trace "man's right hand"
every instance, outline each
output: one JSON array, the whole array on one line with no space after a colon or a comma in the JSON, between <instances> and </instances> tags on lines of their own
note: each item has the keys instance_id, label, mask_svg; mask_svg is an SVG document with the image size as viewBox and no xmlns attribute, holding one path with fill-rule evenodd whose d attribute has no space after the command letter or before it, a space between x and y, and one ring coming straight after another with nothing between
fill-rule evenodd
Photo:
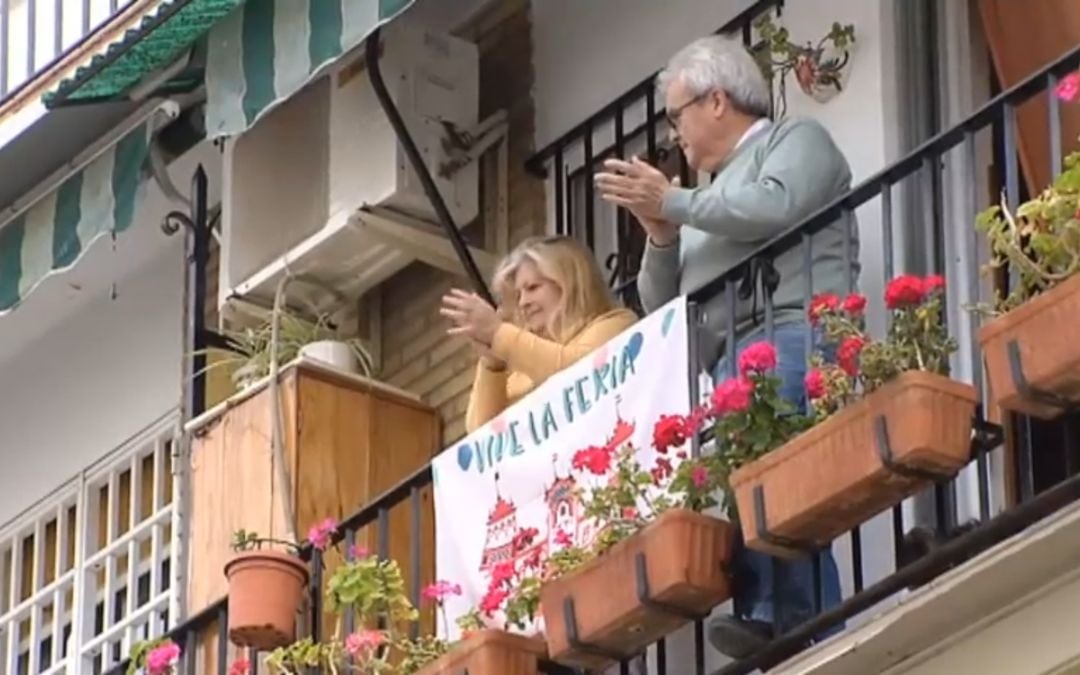
<instances>
[{"instance_id":1,"label":"man's right hand","mask_svg":"<svg viewBox=\"0 0 1080 675\"><path fill-rule=\"evenodd\" d=\"M646 232L652 244L661 247L671 246L677 241L679 232L679 225L667 221L661 218L652 218L643 216L631 210L632 213ZM677 176L672 179L671 185L675 188L680 187L680 180Z\"/></svg>"}]
</instances>

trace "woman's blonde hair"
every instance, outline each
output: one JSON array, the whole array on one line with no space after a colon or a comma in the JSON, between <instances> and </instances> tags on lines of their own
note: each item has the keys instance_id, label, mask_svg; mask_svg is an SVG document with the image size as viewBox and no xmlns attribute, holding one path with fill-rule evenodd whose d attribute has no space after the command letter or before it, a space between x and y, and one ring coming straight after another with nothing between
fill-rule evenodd
<instances>
[{"instance_id":1,"label":"woman's blonde hair","mask_svg":"<svg viewBox=\"0 0 1080 675\"><path fill-rule=\"evenodd\" d=\"M525 240L501 261L494 274L493 285L504 314L517 325L525 325L518 306L518 295L515 284L516 272L525 261L534 263L542 275L557 285L561 291L559 305L548 321L547 332L549 337L563 343L568 341L594 319L616 308L616 303L591 253L587 248L571 237L557 236L553 237L535 237Z\"/></svg>"}]
</instances>

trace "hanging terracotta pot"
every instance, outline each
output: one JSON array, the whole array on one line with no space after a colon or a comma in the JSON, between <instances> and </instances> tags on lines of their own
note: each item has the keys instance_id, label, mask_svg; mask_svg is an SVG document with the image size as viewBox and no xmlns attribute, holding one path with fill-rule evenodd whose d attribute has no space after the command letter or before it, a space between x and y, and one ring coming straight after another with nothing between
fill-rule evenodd
<instances>
[{"instance_id":1,"label":"hanging terracotta pot","mask_svg":"<svg viewBox=\"0 0 1080 675\"><path fill-rule=\"evenodd\" d=\"M272 550L254 550L240 553L225 565L224 571L228 581L228 616L229 638L236 645L267 651L289 644L294 640L296 617L309 578L306 563L295 556Z\"/></svg>"},{"instance_id":2,"label":"hanging terracotta pot","mask_svg":"<svg viewBox=\"0 0 1080 675\"><path fill-rule=\"evenodd\" d=\"M797 557L828 544L836 537L927 486L935 480L953 475L969 461L977 396L973 387L930 372L908 371L861 400L846 407L774 451L732 473L730 483L735 494L743 536L748 548L785 557Z\"/></svg>"},{"instance_id":3,"label":"hanging terracotta pot","mask_svg":"<svg viewBox=\"0 0 1080 675\"><path fill-rule=\"evenodd\" d=\"M1080 326L1080 275L1075 275L1063 283L1031 299L1009 312L988 322L979 329L979 336L992 398L997 405L1005 409L1050 420L1061 414L1070 401L1080 400L1080 341L1076 341L1074 328Z\"/></svg>"},{"instance_id":4,"label":"hanging terracotta pot","mask_svg":"<svg viewBox=\"0 0 1080 675\"><path fill-rule=\"evenodd\" d=\"M640 652L649 645L688 622L705 615L715 606L730 597L729 581L726 569L733 548L733 527L727 522L685 509L675 509L666 512L639 532L569 574L542 585L540 601L548 650L553 660L572 666L597 669Z\"/></svg>"},{"instance_id":5,"label":"hanging terracotta pot","mask_svg":"<svg viewBox=\"0 0 1080 675\"><path fill-rule=\"evenodd\" d=\"M417 671L416 675L459 675L464 672L470 675L538 675L539 659L546 658L547 650L543 640L514 634L505 631L488 629L477 631L456 645L447 653Z\"/></svg>"}]
</instances>

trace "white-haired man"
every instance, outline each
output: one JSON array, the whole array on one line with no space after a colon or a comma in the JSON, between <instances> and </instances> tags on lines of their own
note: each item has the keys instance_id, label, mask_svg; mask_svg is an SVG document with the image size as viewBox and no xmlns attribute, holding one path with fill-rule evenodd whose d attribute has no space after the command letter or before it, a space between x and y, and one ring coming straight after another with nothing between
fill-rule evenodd
<instances>
[{"instance_id":1,"label":"white-haired man","mask_svg":"<svg viewBox=\"0 0 1080 675\"><path fill-rule=\"evenodd\" d=\"M692 189L683 188L640 159L607 161L595 180L602 197L633 212L649 236L637 285L644 307L651 311L679 294L689 292L721 274L771 238L791 228L850 189L850 167L826 130L814 120L792 118L773 123L769 118L771 93L757 64L741 44L716 36L695 41L676 54L658 78L658 92L664 99L672 132L692 169L717 173L712 183ZM782 633L815 615L814 560L782 561L739 546L734 567L734 616L715 618L709 625L709 639L720 651L739 659L752 653L773 637L776 620ZM775 322L773 340L779 355L777 373L783 380L781 394L797 405L805 405L806 344L804 251L798 246L772 261L780 281L772 296ZM726 378L729 363L719 358L726 340L734 338L738 350L765 337L761 280L750 278L747 287L750 297L739 297L733 324L723 292L704 305L704 349L718 379ZM813 237L812 291L844 293L857 277L858 268L845 262L844 228L850 228L851 260L857 251L854 223L845 217ZM823 609L840 603L839 578L831 550L819 553Z\"/></svg>"}]
</instances>

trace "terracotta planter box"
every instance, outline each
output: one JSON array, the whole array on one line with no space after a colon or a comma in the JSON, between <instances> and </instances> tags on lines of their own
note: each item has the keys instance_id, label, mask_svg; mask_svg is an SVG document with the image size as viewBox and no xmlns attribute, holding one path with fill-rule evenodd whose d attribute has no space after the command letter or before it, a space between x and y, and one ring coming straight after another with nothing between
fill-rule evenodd
<instances>
[{"instance_id":1,"label":"terracotta planter box","mask_svg":"<svg viewBox=\"0 0 1080 675\"><path fill-rule=\"evenodd\" d=\"M690 511L678 509L666 512L640 532L615 546L608 552L562 578L543 584L540 601L548 650L552 659L566 665L596 669L640 652L649 645L693 619L705 615L715 606L731 596L726 568L732 552L734 529L728 522ZM569 634L576 627L576 640Z\"/></svg>"},{"instance_id":2,"label":"terracotta planter box","mask_svg":"<svg viewBox=\"0 0 1080 675\"><path fill-rule=\"evenodd\" d=\"M481 630L457 645L446 654L419 670L415 675L460 675L464 673L471 675L536 675L538 671L538 660L546 657L546 647L543 640L521 636L498 630Z\"/></svg>"},{"instance_id":3,"label":"terracotta planter box","mask_svg":"<svg viewBox=\"0 0 1080 675\"><path fill-rule=\"evenodd\" d=\"M977 401L974 387L934 374L911 370L874 393L849 406L760 459L736 470L731 477L744 539L748 548L786 557L800 557L802 549L819 548L883 510L894 505L931 483L935 476L949 476L964 466L970 457L972 423ZM888 468L885 458L889 458L895 469ZM759 528L759 516L765 528Z\"/></svg>"},{"instance_id":4,"label":"terracotta planter box","mask_svg":"<svg viewBox=\"0 0 1080 675\"><path fill-rule=\"evenodd\" d=\"M1080 401L1080 341L1076 340L1074 328L1080 325L1080 275L1076 275L1063 283L982 326L978 332L991 393L995 403L1004 409L1048 419L1056 417L1064 411L1062 406L1022 391L1013 375L1009 352L1011 343L1015 344L1023 378L1031 389L1050 394L1066 401Z\"/></svg>"},{"instance_id":5,"label":"terracotta planter box","mask_svg":"<svg viewBox=\"0 0 1080 675\"><path fill-rule=\"evenodd\" d=\"M230 641L237 645L267 651L289 644L294 640L296 615L309 578L306 562L295 556L272 550L255 550L240 553L227 563L224 570L228 581L228 624Z\"/></svg>"}]
</instances>

